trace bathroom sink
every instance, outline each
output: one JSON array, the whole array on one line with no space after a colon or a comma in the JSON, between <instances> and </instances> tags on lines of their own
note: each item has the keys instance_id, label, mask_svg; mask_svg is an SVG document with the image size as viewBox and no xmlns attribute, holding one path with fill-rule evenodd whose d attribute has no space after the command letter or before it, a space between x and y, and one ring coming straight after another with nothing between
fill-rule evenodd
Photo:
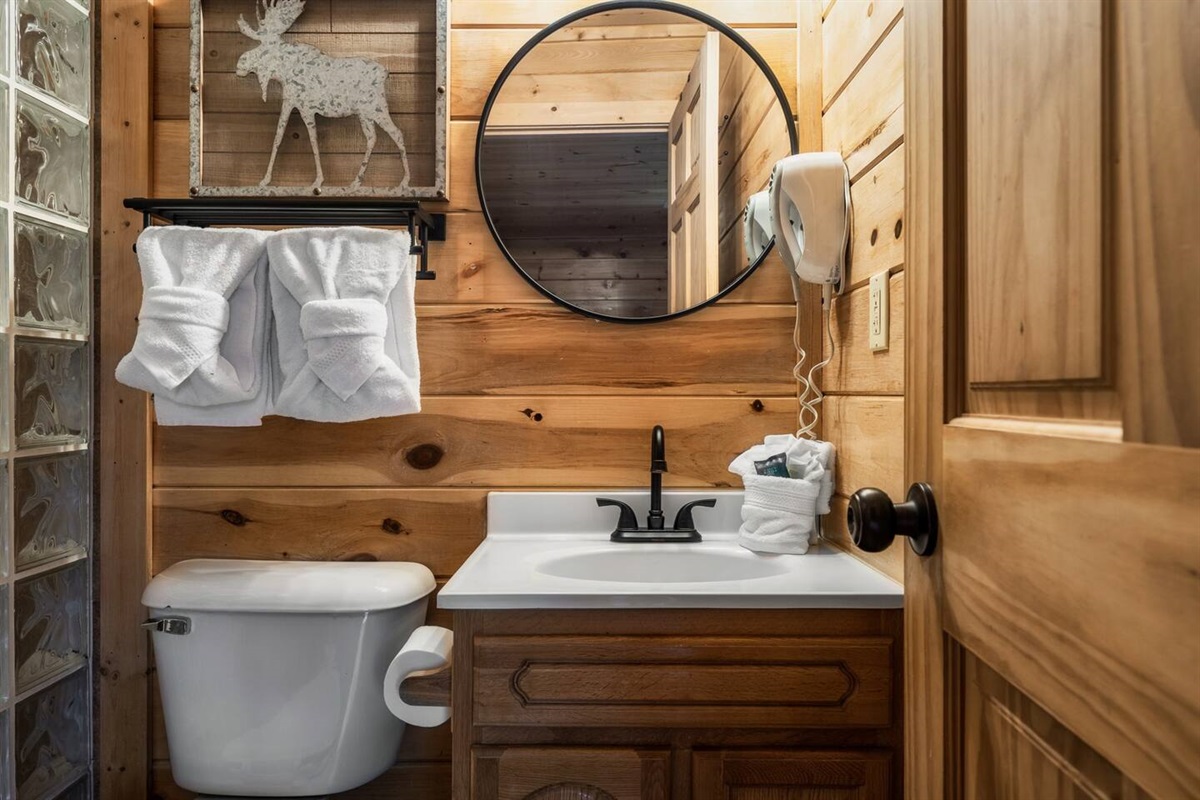
<instances>
[{"instance_id":1,"label":"bathroom sink","mask_svg":"<svg viewBox=\"0 0 1200 800\"><path fill-rule=\"evenodd\" d=\"M789 569L775 558L758 556L744 550L744 554L734 551L718 553L684 549L682 545L669 545L667 550L644 545L628 545L622 550L607 549L579 552L552 558L535 567L535 571L548 576L577 580L629 583L697 583L748 580L785 574Z\"/></svg>"},{"instance_id":2,"label":"bathroom sink","mask_svg":"<svg viewBox=\"0 0 1200 800\"><path fill-rule=\"evenodd\" d=\"M689 543L614 542L609 539L619 521L612 508L597 506L597 498L615 499L630 505L639 520L647 517L651 493L616 489L572 492L492 492L487 499L487 536L438 594L438 607L455 610L486 609L682 608L897 608L903 606L903 588L848 554L831 547L816 545L804 556L754 553L738 545L743 492L729 489L667 490L662 493L662 511L669 524L687 504L714 497L715 507L700 509L694 520L704 539Z\"/></svg>"}]
</instances>

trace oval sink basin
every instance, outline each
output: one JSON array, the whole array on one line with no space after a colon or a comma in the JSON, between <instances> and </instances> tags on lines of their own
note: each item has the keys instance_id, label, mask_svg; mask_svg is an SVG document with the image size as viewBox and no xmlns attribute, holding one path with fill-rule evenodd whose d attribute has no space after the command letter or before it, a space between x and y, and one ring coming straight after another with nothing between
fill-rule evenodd
<instances>
[{"instance_id":1,"label":"oval sink basin","mask_svg":"<svg viewBox=\"0 0 1200 800\"><path fill-rule=\"evenodd\" d=\"M718 553L689 550L647 550L644 545L630 545L628 550L615 551L611 550L577 553L550 559L536 567L536 571L549 576L580 580L631 583L686 583L735 581L769 577L784 574L788 569L769 558L747 553Z\"/></svg>"}]
</instances>

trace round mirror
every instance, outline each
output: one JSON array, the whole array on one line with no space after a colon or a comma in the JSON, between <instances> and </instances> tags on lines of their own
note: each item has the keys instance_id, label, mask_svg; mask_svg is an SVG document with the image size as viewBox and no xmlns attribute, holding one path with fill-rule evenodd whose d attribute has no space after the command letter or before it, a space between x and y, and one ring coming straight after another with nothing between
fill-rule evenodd
<instances>
[{"instance_id":1,"label":"round mirror","mask_svg":"<svg viewBox=\"0 0 1200 800\"><path fill-rule=\"evenodd\" d=\"M764 195L774 162L796 151L796 132L788 100L764 60L732 29L706 15L675 3L619 1L586 8L541 31L512 58L498 78L483 109L476 149L477 184L484 215L505 256L528 281L556 302L598 319L633 322L667 319L701 308L733 290L765 259L772 242Z\"/></svg>"}]
</instances>

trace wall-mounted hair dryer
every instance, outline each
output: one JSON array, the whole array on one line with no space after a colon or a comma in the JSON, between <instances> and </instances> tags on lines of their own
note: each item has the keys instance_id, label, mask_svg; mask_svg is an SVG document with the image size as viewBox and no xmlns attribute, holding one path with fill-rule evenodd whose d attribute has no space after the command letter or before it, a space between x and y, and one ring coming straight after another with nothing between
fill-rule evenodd
<instances>
[{"instance_id":1,"label":"wall-mounted hair dryer","mask_svg":"<svg viewBox=\"0 0 1200 800\"><path fill-rule=\"evenodd\" d=\"M771 219L777 251L793 275L793 283L798 295L797 279L826 286L825 296L840 294L848 266L848 249L850 226L850 195L848 170L841 155L830 152L794 154L778 161L773 168L768 188Z\"/></svg>"},{"instance_id":2,"label":"wall-mounted hair dryer","mask_svg":"<svg viewBox=\"0 0 1200 800\"><path fill-rule=\"evenodd\" d=\"M773 168L768 188L768 201L776 248L789 272L797 301L801 299L799 280L821 285L828 346L824 359L805 371L806 354L800 333L801 306L797 306L797 322L793 336L799 359L793 370L797 383L798 421L797 437L815 438L823 394L815 381L816 374L833 358L834 344L831 327L830 308L833 295L840 294L848 273L848 252L851 208L848 169L838 153L821 152L792 155L778 161Z\"/></svg>"}]
</instances>

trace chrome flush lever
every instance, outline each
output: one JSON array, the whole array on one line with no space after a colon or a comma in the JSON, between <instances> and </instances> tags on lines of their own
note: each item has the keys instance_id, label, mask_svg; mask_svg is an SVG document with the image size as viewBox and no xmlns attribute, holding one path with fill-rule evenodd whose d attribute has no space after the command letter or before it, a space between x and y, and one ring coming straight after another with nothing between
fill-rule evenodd
<instances>
[{"instance_id":1,"label":"chrome flush lever","mask_svg":"<svg viewBox=\"0 0 1200 800\"><path fill-rule=\"evenodd\" d=\"M144 629L156 632L161 632L173 635L187 635L191 629L191 622L189 618L179 616L177 617L164 617L155 619L151 619L141 623L140 627Z\"/></svg>"}]
</instances>

